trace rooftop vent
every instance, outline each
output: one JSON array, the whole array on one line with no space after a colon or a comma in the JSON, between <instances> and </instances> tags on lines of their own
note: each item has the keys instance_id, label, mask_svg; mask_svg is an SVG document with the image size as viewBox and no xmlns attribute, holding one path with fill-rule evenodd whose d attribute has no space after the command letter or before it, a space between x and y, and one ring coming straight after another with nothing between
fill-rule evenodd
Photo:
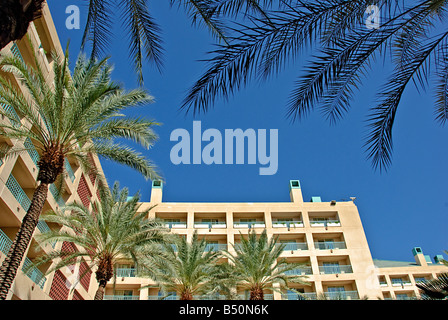
<instances>
[{"instance_id":1,"label":"rooftop vent","mask_svg":"<svg viewBox=\"0 0 448 320\"><path fill-rule=\"evenodd\" d=\"M300 189L300 181L298 180L290 180L290 188L293 189Z\"/></svg>"}]
</instances>

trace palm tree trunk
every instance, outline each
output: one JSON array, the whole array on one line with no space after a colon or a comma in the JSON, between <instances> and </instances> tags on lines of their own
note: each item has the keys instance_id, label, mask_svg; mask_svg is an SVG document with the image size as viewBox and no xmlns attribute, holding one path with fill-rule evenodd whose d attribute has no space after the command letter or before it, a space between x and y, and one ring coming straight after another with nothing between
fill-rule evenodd
<instances>
[{"instance_id":1,"label":"palm tree trunk","mask_svg":"<svg viewBox=\"0 0 448 320\"><path fill-rule=\"evenodd\" d=\"M102 279L99 283L99 285L94 297L94 300L103 300L104 298L105 286L106 288L107 281L103 280Z\"/></svg>"},{"instance_id":2,"label":"palm tree trunk","mask_svg":"<svg viewBox=\"0 0 448 320\"><path fill-rule=\"evenodd\" d=\"M193 300L193 296L190 290L186 290L181 293L180 300Z\"/></svg>"},{"instance_id":3,"label":"palm tree trunk","mask_svg":"<svg viewBox=\"0 0 448 320\"><path fill-rule=\"evenodd\" d=\"M21 39L26 33L30 23L42 15L42 8L45 2L44 0L3 0L0 9L0 49L4 48L9 42Z\"/></svg>"},{"instance_id":4,"label":"palm tree trunk","mask_svg":"<svg viewBox=\"0 0 448 320\"><path fill-rule=\"evenodd\" d=\"M264 300L264 294L263 290L259 285L255 285L255 286L251 288L250 293L250 300Z\"/></svg>"},{"instance_id":5,"label":"palm tree trunk","mask_svg":"<svg viewBox=\"0 0 448 320\"><path fill-rule=\"evenodd\" d=\"M48 193L48 183L41 183L34 192L30 207L24 217L22 223L7 255L0 269L0 300L5 300L14 280L18 269L22 261L36 227Z\"/></svg>"}]
</instances>

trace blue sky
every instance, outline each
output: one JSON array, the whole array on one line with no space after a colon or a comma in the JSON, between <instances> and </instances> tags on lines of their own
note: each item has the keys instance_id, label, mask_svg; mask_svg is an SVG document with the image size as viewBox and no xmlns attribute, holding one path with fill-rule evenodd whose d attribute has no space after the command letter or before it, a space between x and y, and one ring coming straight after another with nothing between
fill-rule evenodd
<instances>
[{"instance_id":1,"label":"blue sky","mask_svg":"<svg viewBox=\"0 0 448 320\"><path fill-rule=\"evenodd\" d=\"M403 98L394 125L394 141L393 164L387 173L374 172L362 148L366 132L365 121L368 110L375 100L375 94L388 71L381 65L376 66L355 97L349 113L336 125L330 126L317 111L304 120L293 124L285 117L287 100L295 79L301 74L303 63L292 64L279 76L262 83L253 82L228 101L219 100L209 112L196 117L178 111L187 91L205 69L205 63L199 62L212 47L213 40L205 29L192 27L184 11L169 7L168 1L152 1L151 10L163 30L165 53L165 66L162 75L146 64L144 73L145 86L156 99L154 104L128 111L130 115L142 115L163 123L156 130L160 138L156 145L149 151L140 150L158 165L166 181L163 200L174 202L280 202L289 201L288 180L300 179L305 202L313 196L321 196L323 201L348 199L354 195L373 257L380 259L413 261L411 249L420 245L424 253L432 257L448 249L448 238L446 234L448 206L447 186L448 174L445 166L448 162L446 143L448 130L434 121L432 92L420 94L410 87ZM203 130L214 127L224 133L224 129L279 129L278 172L273 176L259 176L259 164L225 165L173 165L170 159L170 150L176 143L169 140L173 129L182 128L192 132L193 120L201 120ZM86 16L85 2L73 0L48 0L63 49L69 39L72 61L77 57ZM117 33L110 45L111 62L115 65L113 77L129 89L138 85L129 60L124 35ZM151 183L132 170L103 160L102 165L109 183L119 180L122 186L127 186L133 194L140 190L143 201L149 201ZM81 7L81 30L67 30L65 8L72 3Z\"/></svg>"}]
</instances>

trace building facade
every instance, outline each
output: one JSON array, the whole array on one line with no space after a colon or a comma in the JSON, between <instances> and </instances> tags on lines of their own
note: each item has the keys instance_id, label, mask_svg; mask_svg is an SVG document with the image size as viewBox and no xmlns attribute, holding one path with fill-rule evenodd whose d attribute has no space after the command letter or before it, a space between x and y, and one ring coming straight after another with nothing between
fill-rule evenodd
<instances>
[{"instance_id":1,"label":"building facade","mask_svg":"<svg viewBox=\"0 0 448 320\"><path fill-rule=\"evenodd\" d=\"M27 146L28 151L0 161L0 263L3 261L20 226L23 218L30 205L32 196L37 184L36 180L38 171L37 165L39 155L31 140L20 141L7 139L0 134L0 144L11 146ZM57 271L46 276L43 274L51 266L44 266L39 269L35 267L26 273L22 271L30 265L40 252L52 249L40 245L34 238L23 261L7 299L92 299L97 287L89 285L91 281L96 282L90 274L78 284L76 290L71 290L72 286L76 284L75 272L86 268L86 261L81 261L71 269ZM64 56L48 6L44 5L42 17L32 22L25 37L18 41L12 42L2 49L1 55L12 53L31 66L34 62L32 51L32 46L36 51L39 62L48 82L52 82L52 71L53 63L50 52L55 51ZM62 195L54 184L50 186L47 199L43 211L54 210L68 202L78 202L88 206L90 201L98 198L95 178L84 173L75 159L66 159L64 185ZM12 106L1 104L1 108L14 118L12 125L29 127L29 123L18 114ZM58 228L58 226L51 226L40 220L35 233L44 232L50 228ZM9 79L27 96L27 92L16 78ZM96 156L92 155L91 160L101 171L101 164ZM4 117L1 121L10 122L8 118Z\"/></svg>"},{"instance_id":2,"label":"building facade","mask_svg":"<svg viewBox=\"0 0 448 320\"><path fill-rule=\"evenodd\" d=\"M249 203L190 203L162 202L163 184L157 180L153 182L150 202L142 203L141 211L156 205L150 212L150 217L163 219L167 228L174 233L185 236L190 239L196 230L200 239L206 239L209 250L228 250L232 252L235 245L252 230L258 233L266 230L269 237L276 237L279 243L285 244L282 256L288 261L302 263L303 267L292 272L305 276L310 285L298 285L294 288L304 294L300 295L292 291L278 292L265 292L265 298L277 300L318 299L415 299L420 297L417 282L436 278L438 274L448 271L447 267L440 262L441 256L436 256L436 262L432 263L430 258L423 255L421 248L413 248L415 262L401 262L373 260L357 208L353 201L338 202L334 201L322 202L321 197L312 197L311 202L304 202L299 180L290 180L289 187L291 202ZM117 279L109 284L106 291L106 299L159 299L164 295L151 280L137 277L132 264L124 262L117 265ZM248 292L237 291L241 299L248 299ZM174 295L167 299L178 299Z\"/></svg>"}]
</instances>

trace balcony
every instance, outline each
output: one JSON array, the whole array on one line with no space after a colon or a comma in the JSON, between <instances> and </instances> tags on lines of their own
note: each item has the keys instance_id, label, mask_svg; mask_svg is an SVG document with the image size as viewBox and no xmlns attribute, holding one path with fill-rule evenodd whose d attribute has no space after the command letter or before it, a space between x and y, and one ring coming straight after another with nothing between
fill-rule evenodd
<instances>
[{"instance_id":1,"label":"balcony","mask_svg":"<svg viewBox=\"0 0 448 320\"><path fill-rule=\"evenodd\" d=\"M17 181L12 174L8 177L6 184L6 186L25 211L27 211L31 205L31 201L25 192Z\"/></svg>"},{"instance_id":2,"label":"balcony","mask_svg":"<svg viewBox=\"0 0 448 320\"><path fill-rule=\"evenodd\" d=\"M208 243L205 248L205 251L210 252L208 251L213 251L215 252L227 250L227 244L217 243Z\"/></svg>"},{"instance_id":3,"label":"balcony","mask_svg":"<svg viewBox=\"0 0 448 320\"><path fill-rule=\"evenodd\" d=\"M273 228L288 228L289 231L292 228L300 228L304 226L303 223L303 221L297 220L275 220L277 221L273 221L272 224Z\"/></svg>"},{"instance_id":4,"label":"balcony","mask_svg":"<svg viewBox=\"0 0 448 320\"><path fill-rule=\"evenodd\" d=\"M310 266L303 266L296 269L290 270L285 272L285 275L295 275L293 276L302 275L311 275L312 273L312 267Z\"/></svg>"},{"instance_id":5,"label":"balcony","mask_svg":"<svg viewBox=\"0 0 448 320\"><path fill-rule=\"evenodd\" d=\"M351 273L353 272L352 269L351 265L344 265L330 264L332 265L327 265L319 266L319 270L320 274L338 274Z\"/></svg>"},{"instance_id":6,"label":"balcony","mask_svg":"<svg viewBox=\"0 0 448 320\"><path fill-rule=\"evenodd\" d=\"M165 222L165 227L171 229L186 229L187 227L187 222L185 221L165 219L164 224Z\"/></svg>"},{"instance_id":7,"label":"balcony","mask_svg":"<svg viewBox=\"0 0 448 320\"><path fill-rule=\"evenodd\" d=\"M280 242L282 243L278 243L277 246L284 245L283 251L289 251L304 250L308 250L308 246L306 242Z\"/></svg>"},{"instance_id":8,"label":"balcony","mask_svg":"<svg viewBox=\"0 0 448 320\"><path fill-rule=\"evenodd\" d=\"M71 181L74 182L75 178L75 175L73 170L68 160L66 158L65 163L65 168Z\"/></svg>"},{"instance_id":9,"label":"balcony","mask_svg":"<svg viewBox=\"0 0 448 320\"><path fill-rule=\"evenodd\" d=\"M247 221L244 219L242 219L238 222L234 222L234 228L246 228L250 229L255 228L265 228L265 223L262 221L250 220L252 221Z\"/></svg>"},{"instance_id":10,"label":"balcony","mask_svg":"<svg viewBox=\"0 0 448 320\"><path fill-rule=\"evenodd\" d=\"M226 226L226 222L222 221L198 221L194 223L194 228L199 229L211 229L213 228L224 229L228 226Z\"/></svg>"},{"instance_id":11,"label":"balcony","mask_svg":"<svg viewBox=\"0 0 448 320\"><path fill-rule=\"evenodd\" d=\"M315 249L319 250L323 250L342 249L346 249L346 245L344 241L320 241L316 243L315 244Z\"/></svg>"},{"instance_id":12,"label":"balcony","mask_svg":"<svg viewBox=\"0 0 448 320\"><path fill-rule=\"evenodd\" d=\"M46 278L42 272L38 268L34 266L31 260L26 256L23 263L22 270L28 277L42 289L45 286ZM12 244L12 240L0 229L0 250L3 254L7 255L9 251Z\"/></svg>"},{"instance_id":13,"label":"balcony","mask_svg":"<svg viewBox=\"0 0 448 320\"><path fill-rule=\"evenodd\" d=\"M0 103L0 105L6 115L11 123L11 125L17 128L17 127L21 126L20 118L15 110L12 106L2 103Z\"/></svg>"},{"instance_id":14,"label":"balcony","mask_svg":"<svg viewBox=\"0 0 448 320\"><path fill-rule=\"evenodd\" d=\"M337 219L316 218L311 218L313 219L310 219L310 223L311 227L334 227L341 226L340 221Z\"/></svg>"},{"instance_id":15,"label":"balcony","mask_svg":"<svg viewBox=\"0 0 448 320\"><path fill-rule=\"evenodd\" d=\"M140 300L140 296L130 295L104 295L104 300Z\"/></svg>"},{"instance_id":16,"label":"balcony","mask_svg":"<svg viewBox=\"0 0 448 320\"><path fill-rule=\"evenodd\" d=\"M136 277L136 269L134 268L117 268L116 271L116 277L124 278L125 277Z\"/></svg>"},{"instance_id":17,"label":"balcony","mask_svg":"<svg viewBox=\"0 0 448 320\"><path fill-rule=\"evenodd\" d=\"M324 292L324 295L325 299L332 300L357 300L359 299L359 295L357 291L336 291L334 292Z\"/></svg>"},{"instance_id":18,"label":"balcony","mask_svg":"<svg viewBox=\"0 0 448 320\"><path fill-rule=\"evenodd\" d=\"M294 293L290 293L282 294L281 296L283 301L284 300L317 300L317 294L312 292L308 293L300 293L302 294Z\"/></svg>"}]
</instances>

